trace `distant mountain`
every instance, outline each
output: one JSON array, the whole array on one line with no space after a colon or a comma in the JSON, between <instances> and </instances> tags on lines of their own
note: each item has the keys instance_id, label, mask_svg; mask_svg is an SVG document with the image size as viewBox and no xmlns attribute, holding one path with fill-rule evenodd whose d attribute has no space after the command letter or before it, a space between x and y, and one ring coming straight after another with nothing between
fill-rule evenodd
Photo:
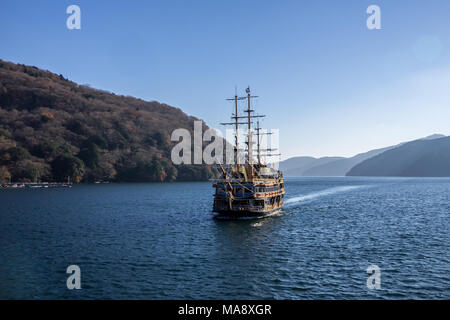
<instances>
[{"instance_id":1,"label":"distant mountain","mask_svg":"<svg viewBox=\"0 0 450 320\"><path fill-rule=\"evenodd\" d=\"M446 137L445 135L441 134L434 134L429 136L428 136L424 138L418 140L432 140Z\"/></svg>"},{"instance_id":2,"label":"distant mountain","mask_svg":"<svg viewBox=\"0 0 450 320\"><path fill-rule=\"evenodd\" d=\"M450 137L433 139L423 139L410 142L382 153L374 157L360 163L351 169L347 175L350 176L391 176L414 177L450 177Z\"/></svg>"},{"instance_id":3,"label":"distant mountain","mask_svg":"<svg viewBox=\"0 0 450 320\"><path fill-rule=\"evenodd\" d=\"M296 157L290 158L280 163L280 167L284 172L285 176L345 176L353 167L362 162L386 151L395 148L404 144L403 142L397 145L373 150L359 154L350 158L336 157L321 158L317 159L310 157ZM434 134L421 139L419 140L431 140L446 137L441 134Z\"/></svg>"},{"instance_id":4,"label":"distant mountain","mask_svg":"<svg viewBox=\"0 0 450 320\"><path fill-rule=\"evenodd\" d=\"M30 66L20 65L0 60L0 182L9 181L67 181L68 176L74 182L85 182L102 180L111 181L131 181L136 182L186 180L206 180L214 175L213 168L201 165L195 166L182 165L176 167L170 159L170 152L174 143L170 139L171 132L178 128L186 128L192 132L193 122L198 119L187 115L180 109L154 101L147 101L92 88L69 81L62 76Z\"/></svg>"},{"instance_id":5,"label":"distant mountain","mask_svg":"<svg viewBox=\"0 0 450 320\"><path fill-rule=\"evenodd\" d=\"M288 159L281 162L280 163L280 168L284 171L288 171L294 169L301 168L307 166L308 166L312 163L317 160L316 158L312 157L293 157Z\"/></svg>"},{"instance_id":6,"label":"distant mountain","mask_svg":"<svg viewBox=\"0 0 450 320\"><path fill-rule=\"evenodd\" d=\"M342 159L346 159L342 157L324 157L320 158L308 157L294 157L280 162L280 168L283 172L285 176L304 176L306 171L313 167L322 165Z\"/></svg>"},{"instance_id":7,"label":"distant mountain","mask_svg":"<svg viewBox=\"0 0 450 320\"><path fill-rule=\"evenodd\" d=\"M306 176L345 176L348 171L357 164L361 162L394 147L387 147L380 149L372 150L368 152L359 154L353 157L349 158L345 158L334 161L320 165L315 166L305 171L304 174Z\"/></svg>"}]
</instances>

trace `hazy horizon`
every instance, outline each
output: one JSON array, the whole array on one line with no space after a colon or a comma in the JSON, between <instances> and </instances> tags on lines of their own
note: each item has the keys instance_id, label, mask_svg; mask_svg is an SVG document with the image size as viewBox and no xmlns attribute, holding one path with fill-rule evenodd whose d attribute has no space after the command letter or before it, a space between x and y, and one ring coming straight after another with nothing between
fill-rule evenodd
<instances>
[{"instance_id":1,"label":"hazy horizon","mask_svg":"<svg viewBox=\"0 0 450 320\"><path fill-rule=\"evenodd\" d=\"M116 93L169 104L205 121L210 127L221 128L219 123L229 119L233 106L224 99L233 97L235 85L242 94L248 84L259 98L255 106L257 111L268 116L263 125L268 128L280 129L282 159L298 156L338 156L349 157L374 149L385 147L435 134L450 135L448 120L450 116L450 58L449 49L450 30L445 26L450 2L434 1L421 4L407 1L347 1L339 3L330 1L305 2L287 1L276 3L269 1L187 2L179 1L137 1L133 2L77 1L82 13L82 30L67 30L66 25L66 9L73 1L31 3L20 0L13 3L5 3L0 13L1 59L39 67L63 75L73 81ZM366 26L367 8L371 3L381 7L382 30L368 30Z\"/></svg>"}]
</instances>

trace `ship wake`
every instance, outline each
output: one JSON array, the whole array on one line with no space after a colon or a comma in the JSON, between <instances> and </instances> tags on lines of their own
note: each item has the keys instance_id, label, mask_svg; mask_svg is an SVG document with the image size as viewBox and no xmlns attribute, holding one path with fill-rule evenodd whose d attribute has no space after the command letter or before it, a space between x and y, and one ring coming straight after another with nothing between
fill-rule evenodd
<instances>
[{"instance_id":1,"label":"ship wake","mask_svg":"<svg viewBox=\"0 0 450 320\"><path fill-rule=\"evenodd\" d=\"M297 203L312 200L314 200L321 197L333 195L339 193L341 193L351 191L365 187L367 186L363 185L360 185L362 186L345 186L335 187L327 189L321 191L295 197L285 200L285 207L288 207L296 204Z\"/></svg>"}]
</instances>

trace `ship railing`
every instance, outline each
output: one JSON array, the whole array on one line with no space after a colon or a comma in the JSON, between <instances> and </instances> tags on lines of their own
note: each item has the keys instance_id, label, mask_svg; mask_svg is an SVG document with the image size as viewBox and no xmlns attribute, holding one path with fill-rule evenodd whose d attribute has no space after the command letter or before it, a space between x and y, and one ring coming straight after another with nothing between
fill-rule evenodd
<instances>
[{"instance_id":1,"label":"ship railing","mask_svg":"<svg viewBox=\"0 0 450 320\"><path fill-rule=\"evenodd\" d=\"M262 210L265 208L262 206L246 205L233 205L233 209L236 210Z\"/></svg>"},{"instance_id":2,"label":"ship railing","mask_svg":"<svg viewBox=\"0 0 450 320\"><path fill-rule=\"evenodd\" d=\"M239 179L227 179L219 178L215 178L213 179L209 179L209 181L214 182L226 183L229 182L240 182L243 180Z\"/></svg>"}]
</instances>

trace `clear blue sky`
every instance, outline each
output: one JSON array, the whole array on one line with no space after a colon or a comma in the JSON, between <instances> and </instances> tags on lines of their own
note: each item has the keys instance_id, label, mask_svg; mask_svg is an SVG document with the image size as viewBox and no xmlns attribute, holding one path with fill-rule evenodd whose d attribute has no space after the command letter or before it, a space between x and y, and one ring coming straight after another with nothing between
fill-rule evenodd
<instances>
[{"instance_id":1,"label":"clear blue sky","mask_svg":"<svg viewBox=\"0 0 450 320\"><path fill-rule=\"evenodd\" d=\"M0 59L35 66L59 73L76 82L122 94L168 103L204 120L213 128L230 115L232 105L224 100L233 95L235 84L243 92L248 84L259 97L256 108L269 116L264 126L280 129L281 149L284 158L296 155L327 156L346 156L436 133L450 134L450 2L446 0L411 1L353 0L306 1L220 0L77 1L49 0L37 1L11 0L2 2L0 10ZM82 13L81 30L67 30L66 25L66 8L73 3L79 5ZM368 30L366 26L366 9L372 3L381 7L382 30Z\"/></svg>"}]
</instances>

